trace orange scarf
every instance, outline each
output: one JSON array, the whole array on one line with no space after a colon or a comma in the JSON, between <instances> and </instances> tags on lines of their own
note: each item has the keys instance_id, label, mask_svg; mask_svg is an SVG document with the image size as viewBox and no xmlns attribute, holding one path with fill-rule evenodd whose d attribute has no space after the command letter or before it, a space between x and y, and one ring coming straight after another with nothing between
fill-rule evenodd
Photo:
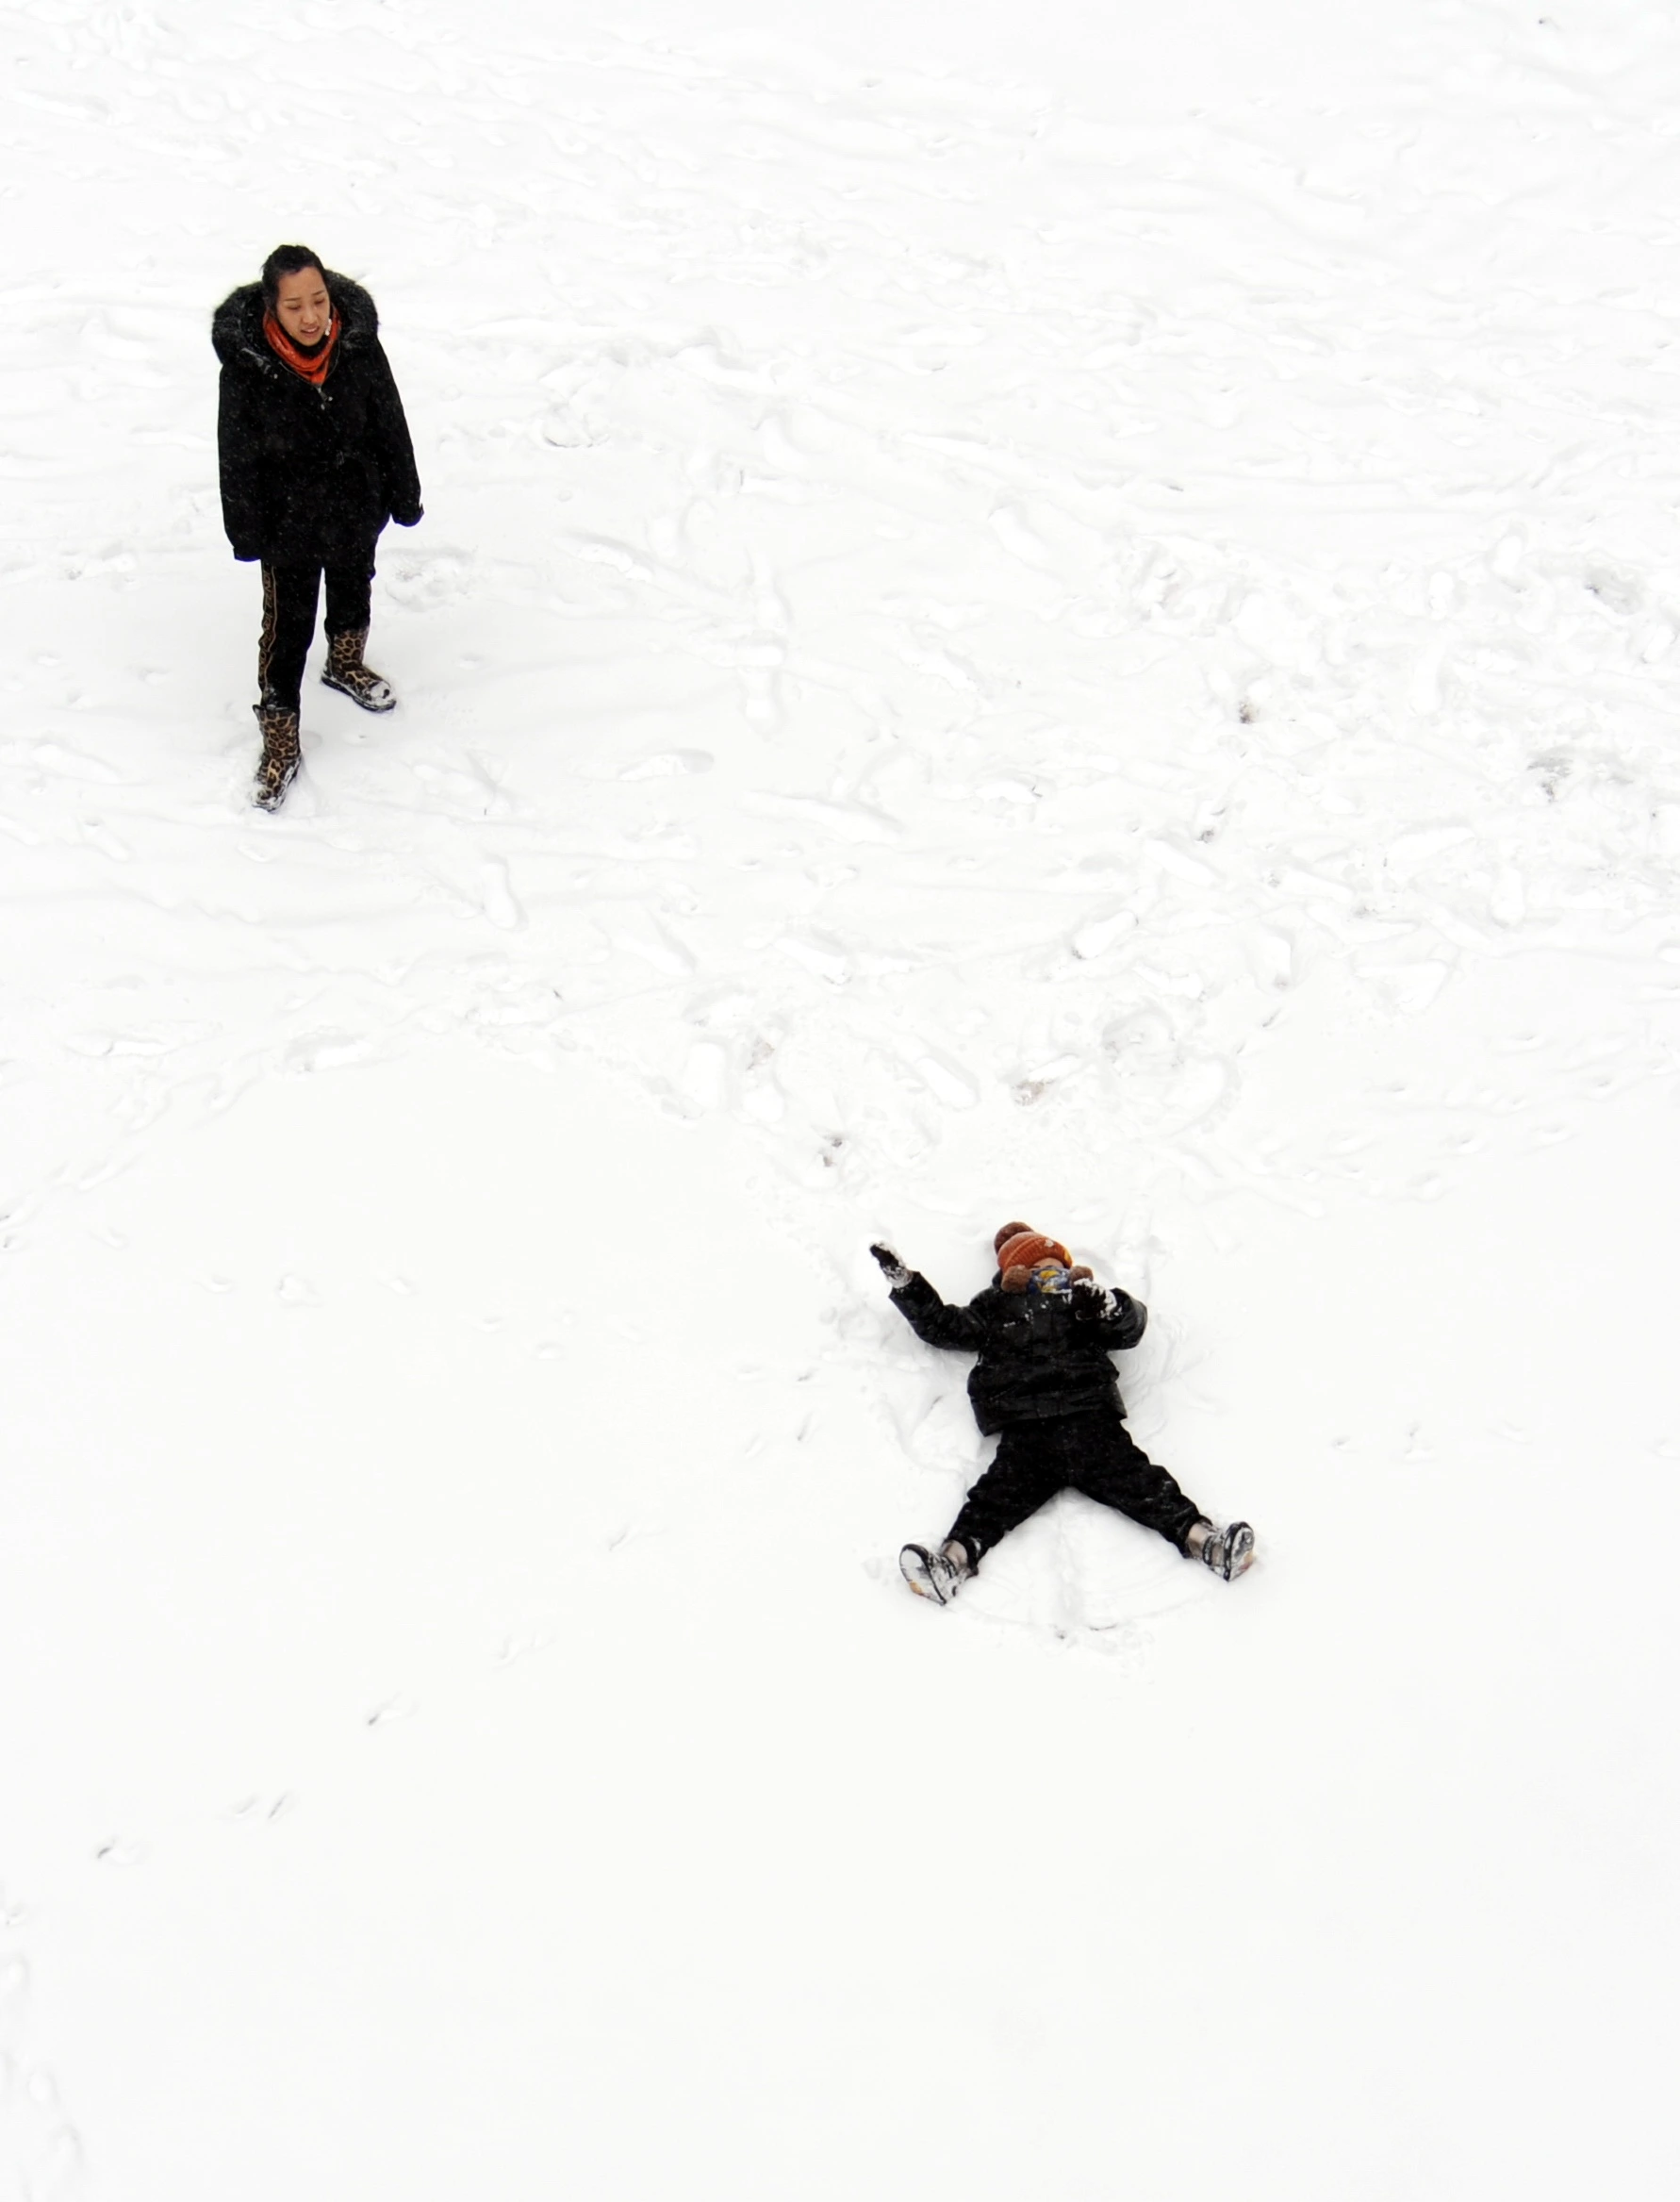
<instances>
[{"instance_id":1,"label":"orange scarf","mask_svg":"<svg viewBox=\"0 0 1680 2202\"><path fill-rule=\"evenodd\" d=\"M271 347L287 365L317 389L323 385L334 360L338 333L338 316L334 315L324 340L318 351L308 354L298 349L271 311L264 311L264 333Z\"/></svg>"}]
</instances>

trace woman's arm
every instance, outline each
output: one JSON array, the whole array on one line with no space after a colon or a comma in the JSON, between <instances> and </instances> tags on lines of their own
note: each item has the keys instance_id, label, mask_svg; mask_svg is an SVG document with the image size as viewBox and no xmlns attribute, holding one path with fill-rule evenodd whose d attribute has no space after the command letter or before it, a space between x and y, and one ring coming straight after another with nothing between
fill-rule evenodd
<instances>
[{"instance_id":1,"label":"woman's arm","mask_svg":"<svg viewBox=\"0 0 1680 2202\"><path fill-rule=\"evenodd\" d=\"M261 439L255 402L249 377L225 365L220 375L218 439L221 496L225 530L238 561L255 561L263 556L265 523L261 485Z\"/></svg>"},{"instance_id":2,"label":"woman's arm","mask_svg":"<svg viewBox=\"0 0 1680 2202\"><path fill-rule=\"evenodd\" d=\"M420 488L411 439L402 402L384 347L376 342L373 348L371 396L371 415L386 499L392 518L401 525L412 526L423 516Z\"/></svg>"}]
</instances>

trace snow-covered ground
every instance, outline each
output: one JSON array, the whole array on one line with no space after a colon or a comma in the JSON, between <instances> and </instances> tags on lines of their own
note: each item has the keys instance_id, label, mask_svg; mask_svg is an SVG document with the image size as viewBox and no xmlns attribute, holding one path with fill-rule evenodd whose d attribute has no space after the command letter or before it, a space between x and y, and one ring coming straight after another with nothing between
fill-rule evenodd
<instances>
[{"instance_id":1,"label":"snow-covered ground","mask_svg":"<svg viewBox=\"0 0 1680 2202\"><path fill-rule=\"evenodd\" d=\"M37 2202L907 2197L1405 2202L1672 2193L1674 2029L1673 1165L1680 1037L1676 263L1680 55L1672 0L1351 8L1326 0L1083 1L717 6L40 0L5 10L0 809L0 2193ZM276 820L249 810L255 596L219 528L209 308L293 237L373 288L419 447L428 518L384 544L371 654L404 698L385 722L307 686L305 776ZM889 1308L865 1246L885 1234L954 1298L985 1283L992 1229L1017 1214L1056 1232L1155 1311L1125 1377L1136 1432L1211 1512L1255 1521L1262 1564L1228 1590L1129 1524L1067 1498L1016 1535L948 1614L903 1592L897 1545L941 1530L985 1454L961 1395L965 1363L922 1349Z\"/></svg>"}]
</instances>

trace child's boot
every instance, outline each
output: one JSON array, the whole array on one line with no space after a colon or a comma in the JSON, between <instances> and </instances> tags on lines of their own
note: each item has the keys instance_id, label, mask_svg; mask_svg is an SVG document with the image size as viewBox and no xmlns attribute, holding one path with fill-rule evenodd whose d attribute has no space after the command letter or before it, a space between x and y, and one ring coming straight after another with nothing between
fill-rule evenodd
<instances>
[{"instance_id":1,"label":"child's boot","mask_svg":"<svg viewBox=\"0 0 1680 2202\"><path fill-rule=\"evenodd\" d=\"M1193 1525L1187 1540L1187 1551L1226 1581L1230 1581L1247 1570L1253 1562L1255 1539L1251 1525L1239 1521L1221 1529L1206 1521Z\"/></svg>"},{"instance_id":2,"label":"child's boot","mask_svg":"<svg viewBox=\"0 0 1680 2202\"><path fill-rule=\"evenodd\" d=\"M395 707L396 698L388 681L367 666L362 655L368 639L368 628L342 633L328 637L328 661L321 676L323 685L347 695L366 711L385 713Z\"/></svg>"},{"instance_id":3,"label":"child's boot","mask_svg":"<svg viewBox=\"0 0 1680 2202\"><path fill-rule=\"evenodd\" d=\"M256 806L272 812L279 809L300 766L299 713L267 700L253 707L262 735L263 747L253 790L253 801Z\"/></svg>"},{"instance_id":4,"label":"child's boot","mask_svg":"<svg viewBox=\"0 0 1680 2202\"><path fill-rule=\"evenodd\" d=\"M951 1539L936 1551L914 1544L904 1546L899 1556L900 1569L909 1586L917 1594L942 1605L948 1604L973 1571L966 1548L959 1540Z\"/></svg>"}]
</instances>

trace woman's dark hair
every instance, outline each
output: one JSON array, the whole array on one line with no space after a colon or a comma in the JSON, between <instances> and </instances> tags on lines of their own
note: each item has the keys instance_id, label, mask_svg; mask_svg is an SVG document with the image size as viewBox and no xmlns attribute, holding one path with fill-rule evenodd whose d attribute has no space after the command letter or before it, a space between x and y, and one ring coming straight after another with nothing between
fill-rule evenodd
<instances>
[{"instance_id":1,"label":"woman's dark hair","mask_svg":"<svg viewBox=\"0 0 1680 2202\"><path fill-rule=\"evenodd\" d=\"M280 278L313 268L325 273L321 258L310 248L298 244L283 244L272 251L263 264L261 281L265 305L272 309L276 306Z\"/></svg>"}]
</instances>

